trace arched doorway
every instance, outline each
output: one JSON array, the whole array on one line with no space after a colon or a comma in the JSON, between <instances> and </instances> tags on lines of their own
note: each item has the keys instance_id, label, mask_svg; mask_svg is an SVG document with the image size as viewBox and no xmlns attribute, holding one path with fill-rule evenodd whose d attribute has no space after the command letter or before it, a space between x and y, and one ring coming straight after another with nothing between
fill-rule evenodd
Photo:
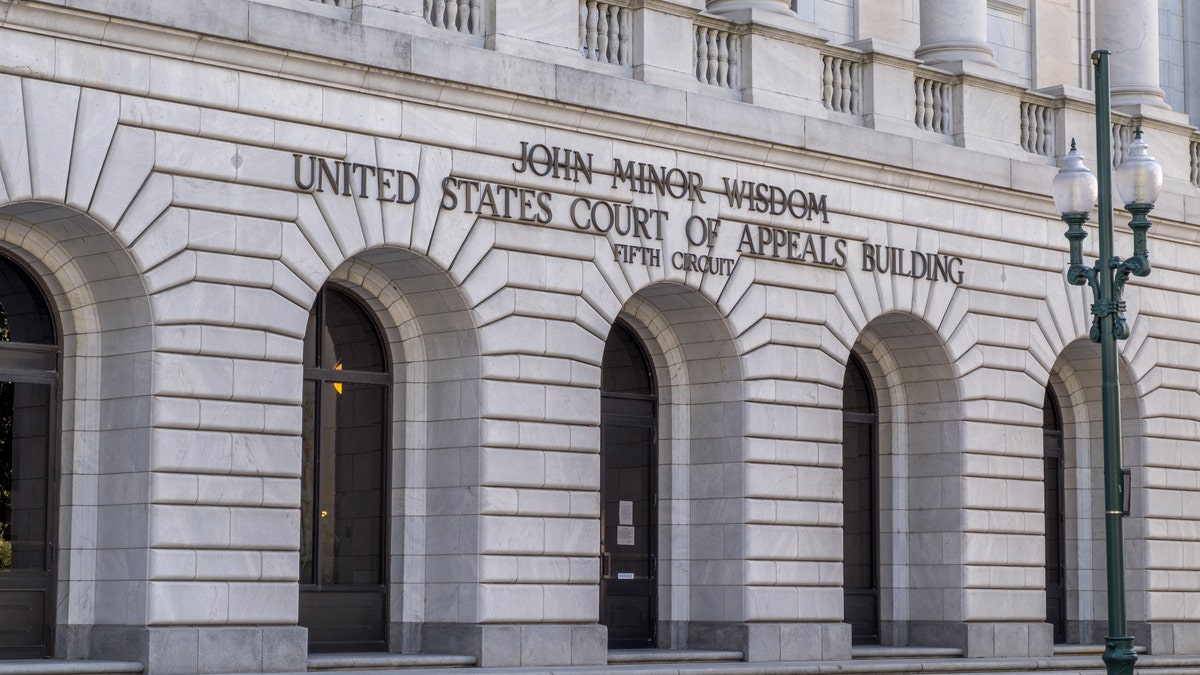
<instances>
[{"instance_id":1,"label":"arched doorway","mask_svg":"<svg viewBox=\"0 0 1200 675\"><path fill-rule=\"evenodd\" d=\"M851 626L853 644L880 644L879 533L877 478L877 437L878 413L872 386L861 359L852 353L847 363L843 386L843 499L844 587L845 619Z\"/></svg>"},{"instance_id":2,"label":"arched doorway","mask_svg":"<svg viewBox=\"0 0 1200 675\"><path fill-rule=\"evenodd\" d=\"M32 277L7 258L0 256L0 658L39 658L51 655L52 643L56 535L55 520L58 470L57 459L59 349L54 321L47 302Z\"/></svg>"},{"instance_id":3,"label":"arched doorway","mask_svg":"<svg viewBox=\"0 0 1200 675\"><path fill-rule=\"evenodd\" d=\"M1064 477L1063 426L1059 405L1051 388L1047 386L1043 409L1044 499L1046 561L1046 586L1047 620L1053 627L1053 638L1055 643L1066 643L1066 576L1065 569L1066 553L1064 493L1065 481Z\"/></svg>"},{"instance_id":4,"label":"arched doorway","mask_svg":"<svg viewBox=\"0 0 1200 675\"><path fill-rule=\"evenodd\" d=\"M601 379L601 547L600 618L608 630L610 648L646 647L655 645L657 576L656 559L657 450L655 385L649 362L636 336L619 321L611 329L604 351Z\"/></svg>"},{"instance_id":5,"label":"arched doorway","mask_svg":"<svg viewBox=\"0 0 1200 675\"><path fill-rule=\"evenodd\" d=\"M390 390L391 378L380 332L362 305L348 294L331 286L320 291L309 319L305 345L300 564L300 624L309 629L309 651L353 651L386 649L386 544Z\"/></svg>"}]
</instances>

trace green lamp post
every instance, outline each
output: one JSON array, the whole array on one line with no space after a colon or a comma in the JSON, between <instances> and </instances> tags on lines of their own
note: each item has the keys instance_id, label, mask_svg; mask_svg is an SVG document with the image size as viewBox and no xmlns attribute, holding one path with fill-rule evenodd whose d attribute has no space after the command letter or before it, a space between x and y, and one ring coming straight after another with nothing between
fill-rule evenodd
<instances>
[{"instance_id":1,"label":"green lamp post","mask_svg":"<svg viewBox=\"0 0 1200 675\"><path fill-rule=\"evenodd\" d=\"M1055 204L1068 226L1070 257L1066 280L1073 285L1089 285L1093 292L1091 340L1101 345L1104 497L1106 538L1108 628L1103 656L1109 675L1132 675L1137 658L1126 624L1123 543L1123 509L1120 420L1116 341L1128 337L1123 290L1130 275L1147 276L1151 270L1147 249L1147 231L1152 223L1147 219L1162 186L1162 168L1150 157L1139 126L1125 158L1115 172L1118 191L1132 217L1129 225L1134 235L1133 255L1124 261L1113 255L1112 166L1110 140L1111 126L1108 51L1100 50L1093 53L1096 112L1097 179L1086 169L1073 141L1063 168L1053 180L1052 191ZM1082 262L1082 244L1087 235L1083 228L1098 200L1099 257L1092 268Z\"/></svg>"}]
</instances>

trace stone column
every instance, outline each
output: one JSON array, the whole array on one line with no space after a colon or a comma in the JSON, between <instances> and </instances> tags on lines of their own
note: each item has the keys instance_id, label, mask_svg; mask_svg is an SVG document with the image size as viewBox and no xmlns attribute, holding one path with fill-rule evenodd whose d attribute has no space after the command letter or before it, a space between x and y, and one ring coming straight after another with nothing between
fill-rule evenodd
<instances>
[{"instance_id":1,"label":"stone column","mask_svg":"<svg viewBox=\"0 0 1200 675\"><path fill-rule=\"evenodd\" d=\"M741 10L762 10L794 15L789 0L707 0L706 7L707 11L716 14L723 14Z\"/></svg>"},{"instance_id":2,"label":"stone column","mask_svg":"<svg viewBox=\"0 0 1200 675\"><path fill-rule=\"evenodd\" d=\"M949 62L968 61L994 65L993 54L987 40L987 0L920 0L920 45L914 55L929 65Z\"/></svg>"},{"instance_id":3,"label":"stone column","mask_svg":"<svg viewBox=\"0 0 1200 675\"><path fill-rule=\"evenodd\" d=\"M1113 106L1118 108L1135 105L1166 106L1164 91L1160 88L1159 67L1159 24L1158 3L1154 0L1095 0L1096 49L1106 49L1111 53L1110 66L1111 100Z\"/></svg>"}]
</instances>

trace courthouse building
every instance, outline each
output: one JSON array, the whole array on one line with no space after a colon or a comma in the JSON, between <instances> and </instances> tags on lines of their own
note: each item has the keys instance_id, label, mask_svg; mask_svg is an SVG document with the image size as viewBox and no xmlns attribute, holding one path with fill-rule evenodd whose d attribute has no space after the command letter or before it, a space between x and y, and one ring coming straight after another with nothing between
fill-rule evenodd
<instances>
[{"instance_id":1,"label":"courthouse building","mask_svg":"<svg viewBox=\"0 0 1200 675\"><path fill-rule=\"evenodd\" d=\"M0 657L140 660L153 674L303 671L307 654L334 651L459 654L482 666L604 664L610 647L740 651L747 662L847 659L855 645L954 647L968 657L1051 654L1055 644L1098 644L1106 629L1099 350L1089 339L1091 290L1066 283L1067 240L1049 188L1073 139L1090 162L1096 157L1091 51L1112 52L1113 157L1123 157L1138 125L1166 176L1149 235L1153 274L1126 287L1129 336L1119 347L1125 464L1131 471L1125 550L1130 631L1151 654L1200 654L1200 61L1200 9L1182 0L0 0ZM1117 249L1129 253L1131 236L1118 210ZM1092 222L1084 254L1098 255Z\"/></svg>"}]
</instances>

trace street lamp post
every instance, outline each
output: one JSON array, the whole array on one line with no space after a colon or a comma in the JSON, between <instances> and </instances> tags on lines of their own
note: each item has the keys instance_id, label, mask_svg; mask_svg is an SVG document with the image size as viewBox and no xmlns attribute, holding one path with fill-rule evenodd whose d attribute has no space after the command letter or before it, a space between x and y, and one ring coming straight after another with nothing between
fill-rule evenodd
<instances>
[{"instance_id":1,"label":"street lamp post","mask_svg":"<svg viewBox=\"0 0 1200 675\"><path fill-rule=\"evenodd\" d=\"M1129 225L1134 235L1133 255L1124 261L1113 255L1112 163L1110 142L1111 118L1107 50L1093 52L1096 116L1097 178L1086 169L1073 141L1064 166L1052 183L1054 201L1068 227L1070 258L1066 279L1073 285L1089 285L1093 292L1091 340L1101 345L1104 496L1106 536L1108 628L1103 656L1109 675L1132 675L1137 658L1126 624L1124 588L1123 515L1120 420L1116 341L1128 337L1123 290L1129 276L1147 276L1151 270L1147 249L1148 214L1157 198L1162 184L1162 170L1149 154L1139 126L1124 160L1116 170L1117 188L1132 218ZM1082 263L1082 244L1087 235L1083 228L1098 198L1099 257L1092 268Z\"/></svg>"}]
</instances>

